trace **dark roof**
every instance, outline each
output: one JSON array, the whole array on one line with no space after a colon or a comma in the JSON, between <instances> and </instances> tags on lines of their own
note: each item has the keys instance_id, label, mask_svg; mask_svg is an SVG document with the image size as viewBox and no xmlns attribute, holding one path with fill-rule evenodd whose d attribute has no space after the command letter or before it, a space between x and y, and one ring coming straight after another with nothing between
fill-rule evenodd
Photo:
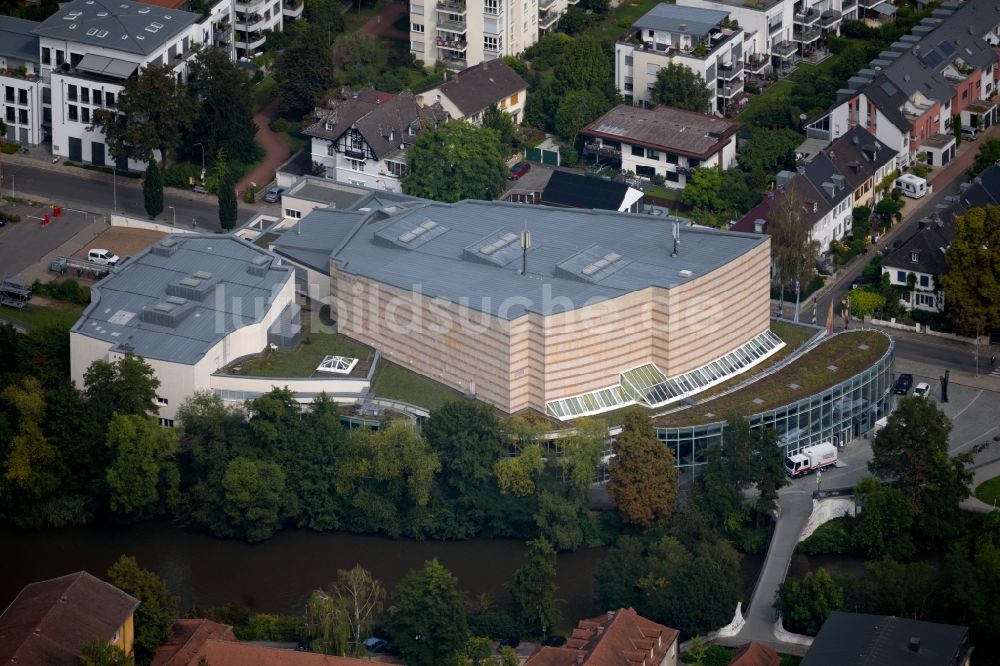
<instances>
[{"instance_id":1,"label":"dark roof","mask_svg":"<svg viewBox=\"0 0 1000 666\"><path fill-rule=\"evenodd\" d=\"M697 37L705 37L728 17L729 12L710 9L705 9L661 3L654 7L631 26L635 30L644 30L649 29L674 33L682 33Z\"/></svg>"},{"instance_id":2,"label":"dark roof","mask_svg":"<svg viewBox=\"0 0 1000 666\"><path fill-rule=\"evenodd\" d=\"M465 117L469 117L481 112L491 105L527 88L527 83L511 68L500 60L493 60L468 68L432 89L438 91L456 105Z\"/></svg>"},{"instance_id":3,"label":"dark roof","mask_svg":"<svg viewBox=\"0 0 1000 666\"><path fill-rule=\"evenodd\" d=\"M860 126L856 126L821 151L829 158L838 173L844 176L852 188L856 188L873 176L881 168L895 159L896 151L884 144Z\"/></svg>"},{"instance_id":4,"label":"dark roof","mask_svg":"<svg viewBox=\"0 0 1000 666\"><path fill-rule=\"evenodd\" d=\"M954 226L950 223L943 223L931 222L920 229L899 247L886 256L882 262L882 267L934 275L938 275L946 272L947 268L944 251L950 243L954 235ZM918 260L912 260L915 253Z\"/></svg>"},{"instance_id":5,"label":"dark roof","mask_svg":"<svg viewBox=\"0 0 1000 666\"><path fill-rule=\"evenodd\" d=\"M35 35L48 37L142 55L151 54L175 37L187 27L201 19L202 15L175 9L168 9L137 2L124 2L112 0L74 0L60 6L57 12L36 27L34 31Z\"/></svg>"},{"instance_id":6,"label":"dark roof","mask_svg":"<svg viewBox=\"0 0 1000 666\"><path fill-rule=\"evenodd\" d=\"M373 90L369 88L355 93L342 93L341 97L329 100L326 108L316 109L315 114L317 121L302 131L305 135L334 141L340 138L351 127L358 129L379 160L402 152L401 146L412 143L424 126L435 125L446 118L439 106L419 106L413 94L407 91L394 95Z\"/></svg>"},{"instance_id":7,"label":"dark roof","mask_svg":"<svg viewBox=\"0 0 1000 666\"><path fill-rule=\"evenodd\" d=\"M172 626L170 637L158 648L153 657L150 666L185 666L190 663L199 663L194 659L208 640L216 639L224 641L235 641L236 639L231 626L219 623L206 619L177 619Z\"/></svg>"},{"instance_id":8,"label":"dark roof","mask_svg":"<svg viewBox=\"0 0 1000 666\"><path fill-rule=\"evenodd\" d=\"M622 204L629 188L626 184L554 170L541 196L541 203L552 206L610 210L618 211Z\"/></svg>"},{"instance_id":9,"label":"dark roof","mask_svg":"<svg viewBox=\"0 0 1000 666\"><path fill-rule=\"evenodd\" d=\"M883 75L874 79L864 90L865 95L871 100L879 111L898 129L908 134L910 130L910 124L901 111L901 107L908 97L894 85Z\"/></svg>"},{"instance_id":10,"label":"dark roof","mask_svg":"<svg viewBox=\"0 0 1000 666\"><path fill-rule=\"evenodd\" d=\"M846 177L840 174L826 152L821 152L805 165L805 174L815 188L827 202L832 207L836 206L853 192L853 187L849 188Z\"/></svg>"},{"instance_id":11,"label":"dark roof","mask_svg":"<svg viewBox=\"0 0 1000 666\"><path fill-rule=\"evenodd\" d=\"M38 37L32 33L39 26L39 22L8 16L0 16L0 55L8 57L35 63L39 62L39 54Z\"/></svg>"},{"instance_id":12,"label":"dark roof","mask_svg":"<svg viewBox=\"0 0 1000 666\"><path fill-rule=\"evenodd\" d=\"M659 624L640 615L628 607L589 619L580 621L563 647L542 647L529 657L524 666L630 666L639 663L659 663L665 660L679 634L678 630Z\"/></svg>"},{"instance_id":13,"label":"dark roof","mask_svg":"<svg viewBox=\"0 0 1000 666\"><path fill-rule=\"evenodd\" d=\"M742 125L714 116L663 106L647 109L622 104L615 107L582 129L582 134L663 150L700 159L704 159L716 153L729 143Z\"/></svg>"},{"instance_id":14,"label":"dark roof","mask_svg":"<svg viewBox=\"0 0 1000 666\"><path fill-rule=\"evenodd\" d=\"M272 243L271 248L276 254L286 257L294 262L329 275L331 253L342 244L360 222L368 217L370 213L329 208L321 208L312 211L283 233Z\"/></svg>"},{"instance_id":15,"label":"dark roof","mask_svg":"<svg viewBox=\"0 0 1000 666\"><path fill-rule=\"evenodd\" d=\"M754 221L762 218L765 222L763 232L767 231L767 225L778 211L783 198L789 195L796 196L800 201L799 221L811 228L832 208L825 198L810 181L803 174L796 174L791 180L780 189L774 192L768 193L760 203L752 209L731 227L732 231L754 232Z\"/></svg>"},{"instance_id":16,"label":"dark roof","mask_svg":"<svg viewBox=\"0 0 1000 666\"><path fill-rule=\"evenodd\" d=\"M109 641L139 605L139 601L112 585L100 580L86 572L82 571L49 580L33 583L24 587L0 618L0 663L43 664L47 666L77 666L82 647L98 636Z\"/></svg>"},{"instance_id":17,"label":"dark roof","mask_svg":"<svg viewBox=\"0 0 1000 666\"><path fill-rule=\"evenodd\" d=\"M884 616L834 611L825 622L803 660L800 666L959 666L965 662L960 658L969 648L967 627ZM912 639L919 641L919 649L914 652L909 647Z\"/></svg>"}]
</instances>

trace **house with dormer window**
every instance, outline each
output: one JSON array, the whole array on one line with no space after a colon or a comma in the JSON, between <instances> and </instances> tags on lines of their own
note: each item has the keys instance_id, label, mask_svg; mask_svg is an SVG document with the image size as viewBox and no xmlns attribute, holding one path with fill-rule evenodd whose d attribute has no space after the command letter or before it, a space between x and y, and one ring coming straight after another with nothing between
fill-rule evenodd
<instances>
[{"instance_id":1,"label":"house with dormer window","mask_svg":"<svg viewBox=\"0 0 1000 666\"><path fill-rule=\"evenodd\" d=\"M315 110L315 121L302 132L311 138L311 152L314 172L341 183L395 192L402 192L401 180L407 171L405 152L424 128L434 126L448 118L440 106L420 106L412 92L402 92L397 95L368 88L355 92L342 91L340 95L328 100L326 106Z\"/></svg>"},{"instance_id":2,"label":"house with dormer window","mask_svg":"<svg viewBox=\"0 0 1000 666\"><path fill-rule=\"evenodd\" d=\"M921 229L901 246L885 257L882 263L882 272L889 277L890 284L899 287L913 286L904 291L899 303L908 310L918 309L933 312L941 312L944 308L944 295L937 278L947 270L945 252L953 237L954 227L938 222L932 222Z\"/></svg>"}]
</instances>

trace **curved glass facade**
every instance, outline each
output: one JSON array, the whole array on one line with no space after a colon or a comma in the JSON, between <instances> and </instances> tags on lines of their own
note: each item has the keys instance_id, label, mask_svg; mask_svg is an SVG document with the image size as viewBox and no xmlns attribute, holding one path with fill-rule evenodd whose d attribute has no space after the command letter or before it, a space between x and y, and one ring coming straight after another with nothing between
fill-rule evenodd
<instances>
[{"instance_id":1,"label":"curved glass facade","mask_svg":"<svg viewBox=\"0 0 1000 666\"><path fill-rule=\"evenodd\" d=\"M779 438L779 443L785 454L819 442L846 443L869 432L877 420L888 413L891 406L893 377L894 341L889 335L889 345L884 355L870 368L821 392L789 404L749 416L751 428L767 427L775 429ZM698 468L706 463L706 451L713 444L720 442L725 425L725 421L702 425L678 427L661 427L656 429L657 437L673 449L682 480L689 479L698 474Z\"/></svg>"}]
</instances>

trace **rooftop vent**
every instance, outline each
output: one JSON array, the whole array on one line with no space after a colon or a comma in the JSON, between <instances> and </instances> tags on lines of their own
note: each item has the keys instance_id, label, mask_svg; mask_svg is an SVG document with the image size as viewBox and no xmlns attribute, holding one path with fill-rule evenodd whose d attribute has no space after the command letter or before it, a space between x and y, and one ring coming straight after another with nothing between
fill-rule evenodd
<instances>
[{"instance_id":1,"label":"rooftop vent","mask_svg":"<svg viewBox=\"0 0 1000 666\"><path fill-rule=\"evenodd\" d=\"M693 274L691 270L685 269L683 270L678 271L678 275L683 278L690 278Z\"/></svg>"},{"instance_id":2,"label":"rooftop vent","mask_svg":"<svg viewBox=\"0 0 1000 666\"><path fill-rule=\"evenodd\" d=\"M98 39L99 38L103 38L107 36L109 34L107 30L100 30L97 34Z\"/></svg>"},{"instance_id":3,"label":"rooftop vent","mask_svg":"<svg viewBox=\"0 0 1000 666\"><path fill-rule=\"evenodd\" d=\"M151 23L151 25L153 28L160 29L164 27L164 25L156 22Z\"/></svg>"},{"instance_id":4,"label":"rooftop vent","mask_svg":"<svg viewBox=\"0 0 1000 666\"><path fill-rule=\"evenodd\" d=\"M99 17L104 17L108 16L108 12L105 12L101 11L103 12L98 12L97 15Z\"/></svg>"},{"instance_id":5,"label":"rooftop vent","mask_svg":"<svg viewBox=\"0 0 1000 666\"><path fill-rule=\"evenodd\" d=\"M411 231L406 232L398 236L398 240L403 243L411 243L425 234L437 228L439 225L435 222L431 220L426 220Z\"/></svg>"},{"instance_id":6,"label":"rooftop vent","mask_svg":"<svg viewBox=\"0 0 1000 666\"><path fill-rule=\"evenodd\" d=\"M918 637L910 637L908 644L908 648L910 652L917 653L920 651L921 645L921 639Z\"/></svg>"},{"instance_id":7,"label":"rooftop vent","mask_svg":"<svg viewBox=\"0 0 1000 666\"><path fill-rule=\"evenodd\" d=\"M194 301L202 301L214 290L215 286L219 283L219 279L213 276L206 278L200 278L193 275L183 278L168 285L166 291L169 296L175 296Z\"/></svg>"},{"instance_id":8,"label":"rooftop vent","mask_svg":"<svg viewBox=\"0 0 1000 666\"><path fill-rule=\"evenodd\" d=\"M147 14L151 10L147 7L145 7L138 10L138 13L143 14ZM128 6L126 5L122 5L123 8L128 8Z\"/></svg>"},{"instance_id":9,"label":"rooftop vent","mask_svg":"<svg viewBox=\"0 0 1000 666\"><path fill-rule=\"evenodd\" d=\"M260 277L265 276L271 264L271 257L264 255L256 256L247 267L247 273Z\"/></svg>"},{"instance_id":10,"label":"rooftop vent","mask_svg":"<svg viewBox=\"0 0 1000 666\"><path fill-rule=\"evenodd\" d=\"M151 249L151 254L164 257L171 257L175 253L179 246L179 242L177 239L168 237L156 244Z\"/></svg>"},{"instance_id":11,"label":"rooftop vent","mask_svg":"<svg viewBox=\"0 0 1000 666\"><path fill-rule=\"evenodd\" d=\"M518 236L516 234L508 232L492 243L482 246L479 251L483 254L489 256L513 243L518 240Z\"/></svg>"},{"instance_id":12,"label":"rooftop vent","mask_svg":"<svg viewBox=\"0 0 1000 666\"><path fill-rule=\"evenodd\" d=\"M96 28L92 28L88 30L87 31L86 35L90 36L94 36L97 34L98 30Z\"/></svg>"},{"instance_id":13,"label":"rooftop vent","mask_svg":"<svg viewBox=\"0 0 1000 666\"><path fill-rule=\"evenodd\" d=\"M194 304L184 299L176 299L172 301L168 299L157 303L151 308L144 308L140 314L140 320L145 323L171 328L175 328L194 310Z\"/></svg>"}]
</instances>

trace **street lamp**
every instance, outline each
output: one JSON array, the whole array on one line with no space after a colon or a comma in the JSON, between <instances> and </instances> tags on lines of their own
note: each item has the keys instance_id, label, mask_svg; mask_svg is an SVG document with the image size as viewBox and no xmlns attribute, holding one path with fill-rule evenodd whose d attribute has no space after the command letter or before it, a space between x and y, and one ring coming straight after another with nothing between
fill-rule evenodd
<instances>
[{"instance_id":1,"label":"street lamp","mask_svg":"<svg viewBox=\"0 0 1000 666\"><path fill-rule=\"evenodd\" d=\"M171 209L173 216L173 225L176 226L176 210L174 206L169 206L167 207Z\"/></svg>"},{"instance_id":2,"label":"street lamp","mask_svg":"<svg viewBox=\"0 0 1000 666\"><path fill-rule=\"evenodd\" d=\"M201 149L201 174L200 179L203 185L205 178L206 173L205 166L205 158L204 145L200 142L194 144L195 146L199 146Z\"/></svg>"},{"instance_id":3,"label":"street lamp","mask_svg":"<svg viewBox=\"0 0 1000 666\"><path fill-rule=\"evenodd\" d=\"M117 207L116 184L116 176L117 170L116 166L113 166L113 215L117 215Z\"/></svg>"}]
</instances>

